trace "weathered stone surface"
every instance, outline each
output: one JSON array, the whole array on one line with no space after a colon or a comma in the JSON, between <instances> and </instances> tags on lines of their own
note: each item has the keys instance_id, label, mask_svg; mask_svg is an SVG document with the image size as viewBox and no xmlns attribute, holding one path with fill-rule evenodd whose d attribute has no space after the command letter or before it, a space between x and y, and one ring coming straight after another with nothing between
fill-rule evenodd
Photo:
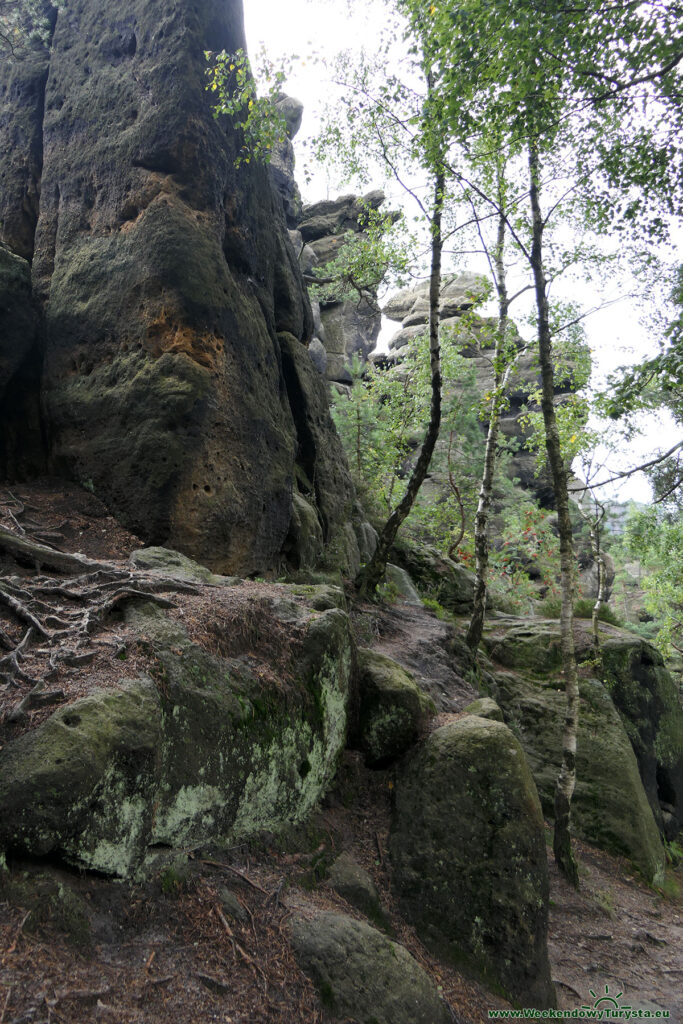
<instances>
[{"instance_id":1,"label":"weathered stone surface","mask_svg":"<svg viewBox=\"0 0 683 1024\"><path fill-rule=\"evenodd\" d=\"M483 718L502 722L504 721L502 712L499 706L490 698L485 697L477 700L468 705L464 710L469 714Z\"/></svg>"},{"instance_id":2,"label":"weathered stone surface","mask_svg":"<svg viewBox=\"0 0 683 1024\"><path fill-rule=\"evenodd\" d=\"M318 372L321 376L326 377L328 362L328 356L325 347L319 337L314 337L311 341L308 347L308 352L312 362Z\"/></svg>"},{"instance_id":3,"label":"weathered stone surface","mask_svg":"<svg viewBox=\"0 0 683 1024\"><path fill-rule=\"evenodd\" d=\"M177 551L161 547L151 547L133 551L130 557L130 562L138 568L152 571L164 576L183 581L215 585L227 585L240 582L238 578L215 575L210 570Z\"/></svg>"},{"instance_id":4,"label":"weathered stone surface","mask_svg":"<svg viewBox=\"0 0 683 1024\"><path fill-rule=\"evenodd\" d=\"M324 306L321 310L321 319L324 329L324 340L328 355L328 361L333 360L335 356L341 359L345 367L349 366L354 354L364 361L375 346L381 327L381 313L374 296L365 290L361 296L354 293L337 304Z\"/></svg>"},{"instance_id":5,"label":"weathered stone surface","mask_svg":"<svg viewBox=\"0 0 683 1024\"><path fill-rule=\"evenodd\" d=\"M580 680L579 729L577 751L577 781L572 803L572 820L577 833L602 848L629 857L649 881L659 878L663 867L663 851L654 817L639 774L637 761L622 721L604 685L594 677ZM559 625L555 620L516 625L504 632L498 624L487 641L487 649L494 663L512 670L497 673L491 694L502 709L506 722L517 731L528 758L545 812L552 817L555 786L561 758L561 740L566 704L562 678ZM578 657L590 654L589 644L577 634Z\"/></svg>"},{"instance_id":6,"label":"weathered stone surface","mask_svg":"<svg viewBox=\"0 0 683 1024\"><path fill-rule=\"evenodd\" d=\"M397 781L390 846L395 883L404 913L414 922L423 940L440 955L472 970L521 1005L541 1008L555 1005L547 949L548 882L543 821L537 792L520 743L504 724L469 715L436 730L405 762Z\"/></svg>"},{"instance_id":7,"label":"weathered stone surface","mask_svg":"<svg viewBox=\"0 0 683 1024\"><path fill-rule=\"evenodd\" d=\"M27 260L32 260L34 249L34 237L39 211L43 149L42 126L43 122L45 85L48 74L49 58L47 50L41 46L20 60L12 61L3 60L0 78L0 152L2 156L2 176L0 180L0 239L15 253Z\"/></svg>"},{"instance_id":8,"label":"weathered stone surface","mask_svg":"<svg viewBox=\"0 0 683 1024\"><path fill-rule=\"evenodd\" d=\"M38 313L32 298L29 264L0 243L0 476L7 478L40 472L45 466L40 424L39 395L41 361Z\"/></svg>"},{"instance_id":9,"label":"weathered stone surface","mask_svg":"<svg viewBox=\"0 0 683 1024\"><path fill-rule=\"evenodd\" d=\"M379 893L371 877L348 852L343 852L333 863L330 868L327 881L328 885L351 905L368 917L377 925L383 926L386 919L381 907Z\"/></svg>"},{"instance_id":10,"label":"weathered stone surface","mask_svg":"<svg viewBox=\"0 0 683 1024\"><path fill-rule=\"evenodd\" d=\"M416 740L425 727L435 708L431 699L422 693L412 677L398 663L383 655L368 649L360 649L358 653L360 704L358 745L365 755L367 764L371 767L383 767L402 756Z\"/></svg>"},{"instance_id":11,"label":"weathered stone surface","mask_svg":"<svg viewBox=\"0 0 683 1024\"><path fill-rule=\"evenodd\" d=\"M291 925L292 944L300 965L313 979L328 1010L345 1017L352 1017L361 1024L449 1024L452 1018L431 980L404 947L391 941L374 928L340 913L324 912L309 920L303 917L294 918Z\"/></svg>"},{"instance_id":12,"label":"weathered stone surface","mask_svg":"<svg viewBox=\"0 0 683 1024\"><path fill-rule=\"evenodd\" d=\"M488 294L489 286L487 279L481 275L470 272L466 272L456 275L444 275L440 295L440 318L456 316L469 308ZM401 320L404 328L427 323L429 313L429 280L395 293L382 308L382 312L391 320Z\"/></svg>"},{"instance_id":13,"label":"weathered stone surface","mask_svg":"<svg viewBox=\"0 0 683 1024\"><path fill-rule=\"evenodd\" d=\"M446 608L456 614L466 614L471 611L474 591L474 574L463 566L440 554L437 550L426 545L418 546L400 539L395 542L391 552L392 560L407 571L421 592L435 599Z\"/></svg>"},{"instance_id":14,"label":"weathered stone surface","mask_svg":"<svg viewBox=\"0 0 683 1024\"><path fill-rule=\"evenodd\" d=\"M41 384L52 470L89 486L125 524L150 544L175 547L220 571L248 573L276 567L291 522L296 433L284 381L276 332L285 331L307 343L314 326L300 271L267 169L246 163L234 166L241 140L226 119L215 121L206 87L204 50L236 50L244 45L240 1L128 0L109 6L99 0L74 0L59 11L49 55L38 53L18 69L0 68L0 132L12 154L0 184L1 234L14 250L33 257L34 288L44 307L46 334ZM283 100L292 133L298 116L298 104Z\"/></svg>"},{"instance_id":15,"label":"weathered stone surface","mask_svg":"<svg viewBox=\"0 0 683 1024\"><path fill-rule=\"evenodd\" d=\"M35 855L57 853L74 864L125 877L141 869L151 845L184 846L279 829L304 820L333 777L346 734L346 714L353 647L347 614L335 608L320 613L285 598L259 610L261 630L294 621L301 638L286 691L268 680L253 659L221 658L190 642L183 628L148 605L129 611L128 617L155 660L154 678L122 679L118 688L96 692L56 712L38 728L4 745L0 753L0 850Z\"/></svg>"},{"instance_id":16,"label":"weathered stone surface","mask_svg":"<svg viewBox=\"0 0 683 1024\"><path fill-rule=\"evenodd\" d=\"M292 513L289 532L283 547L283 554L293 569L313 568L319 561L322 555L324 546L322 529L315 507L295 490L293 497Z\"/></svg>"},{"instance_id":17,"label":"weathered stone surface","mask_svg":"<svg viewBox=\"0 0 683 1024\"><path fill-rule=\"evenodd\" d=\"M324 200L304 207L299 225L303 240L309 242L333 235L341 235L347 231L357 232L362 229L362 223L368 209L378 209L386 199L382 190L375 190L361 197L352 194L344 195L332 200Z\"/></svg>"},{"instance_id":18,"label":"weathered stone surface","mask_svg":"<svg viewBox=\"0 0 683 1024\"><path fill-rule=\"evenodd\" d=\"M270 174L282 200L288 227L295 228L301 216L302 206L301 196L294 175L295 162L294 151L291 140L295 137L300 127L303 114L303 104L293 97L282 94L276 104L277 108L286 121L287 138L275 145L271 151Z\"/></svg>"}]
</instances>

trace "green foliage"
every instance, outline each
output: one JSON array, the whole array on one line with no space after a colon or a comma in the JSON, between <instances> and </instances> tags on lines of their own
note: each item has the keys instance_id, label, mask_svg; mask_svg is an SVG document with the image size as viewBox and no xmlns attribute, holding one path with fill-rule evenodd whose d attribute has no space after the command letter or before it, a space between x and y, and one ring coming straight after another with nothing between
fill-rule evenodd
<instances>
[{"instance_id":1,"label":"green foliage","mask_svg":"<svg viewBox=\"0 0 683 1024\"><path fill-rule=\"evenodd\" d=\"M491 576L498 589L525 604L538 597L538 586L542 587L550 598L559 595L557 580L559 561L559 546L553 517L530 498L518 499L506 509L503 526L496 548L491 555ZM531 573L537 582L537 587L532 586Z\"/></svg>"},{"instance_id":2,"label":"green foliage","mask_svg":"<svg viewBox=\"0 0 683 1024\"><path fill-rule=\"evenodd\" d=\"M622 367L608 379L608 387L600 397L602 408L607 416L616 419L663 405L670 409L678 421L683 422L683 264L672 271L669 283L669 315L659 322L660 351L657 355L631 368Z\"/></svg>"},{"instance_id":3,"label":"green foliage","mask_svg":"<svg viewBox=\"0 0 683 1024\"><path fill-rule=\"evenodd\" d=\"M574 458L599 444L601 434L587 426L592 405L586 395L578 393L589 381L591 370L591 355L586 340L584 327L575 303L558 303L551 306L551 328L554 337L553 352L555 371L555 380L565 388L572 389L556 406L556 416L562 454L567 464L571 464ZM521 420L527 434L525 446L536 454L536 474L540 473L546 466L545 433L543 415L538 407L541 400L541 389L540 384L530 395Z\"/></svg>"},{"instance_id":4,"label":"green foliage","mask_svg":"<svg viewBox=\"0 0 683 1024\"><path fill-rule=\"evenodd\" d=\"M436 599L428 597L422 597L422 604L438 618L443 621L452 621L453 617L452 613L443 607Z\"/></svg>"},{"instance_id":5,"label":"green foliage","mask_svg":"<svg viewBox=\"0 0 683 1024\"><path fill-rule=\"evenodd\" d=\"M645 592L645 607L656 620L659 628L656 640L657 645L666 656L674 648L679 651L683 645L683 520L678 514L671 518L660 507L651 506L643 510L633 510L627 520L624 544L631 556L638 559L645 571L642 585Z\"/></svg>"},{"instance_id":6,"label":"green foliage","mask_svg":"<svg viewBox=\"0 0 683 1024\"><path fill-rule=\"evenodd\" d=\"M352 367L353 384L348 395L338 395L333 401L333 417L346 451L355 485L369 514L378 521L384 519L399 503L405 492L411 463L420 444L429 415L430 395L429 346L426 332L411 340L408 352L399 365L386 370L355 361ZM441 440L431 468L432 477L448 478L448 443L445 439L453 430L458 446L451 451L451 466L466 504L468 522L472 519L481 453L481 432L478 419L479 401L474 385L475 373L472 363L461 356L453 336L444 330L442 353L445 402ZM445 549L459 529L459 515L455 500L447 498L448 484L420 496L408 520L413 533Z\"/></svg>"},{"instance_id":7,"label":"green foliage","mask_svg":"<svg viewBox=\"0 0 683 1024\"><path fill-rule=\"evenodd\" d=\"M269 162L273 148L287 138L287 123L277 105L289 66L276 66L262 51L259 76L266 87L265 95L259 95L249 59L241 48L233 53L206 51L205 56L210 65L207 71L209 82L206 88L214 94L214 117L226 115L232 118L236 128L241 130L243 138L242 148L235 161L236 166L253 161L264 163Z\"/></svg>"},{"instance_id":8,"label":"green foliage","mask_svg":"<svg viewBox=\"0 0 683 1024\"><path fill-rule=\"evenodd\" d=\"M593 614L595 603L592 599L586 598L579 598L574 605L574 617L582 619L591 619ZM610 607L607 603L602 602L598 612L598 619L609 624L616 626L622 626L621 620Z\"/></svg>"}]
</instances>

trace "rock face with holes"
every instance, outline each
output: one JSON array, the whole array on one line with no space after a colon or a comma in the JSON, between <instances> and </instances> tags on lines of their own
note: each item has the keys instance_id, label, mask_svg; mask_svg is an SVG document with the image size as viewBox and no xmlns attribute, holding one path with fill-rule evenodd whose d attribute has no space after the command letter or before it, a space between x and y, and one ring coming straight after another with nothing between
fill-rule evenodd
<instances>
[{"instance_id":1,"label":"rock face with holes","mask_svg":"<svg viewBox=\"0 0 683 1024\"><path fill-rule=\"evenodd\" d=\"M132 606L125 613L151 660L151 674L127 679L121 662L121 678L108 689L96 690L53 713L38 727L7 743L0 749L0 852L41 856L52 853L77 866L127 878L143 870L157 846L187 847L274 831L305 819L328 787L345 743L352 658L349 618L324 588L309 588L305 596L296 588L282 588L279 596L251 607L248 596L233 630L252 630L254 650L270 636L284 660L278 685L274 685L267 655L222 656L191 640L185 629L150 605Z\"/></svg>"},{"instance_id":2,"label":"rock face with holes","mask_svg":"<svg viewBox=\"0 0 683 1024\"><path fill-rule=\"evenodd\" d=\"M241 141L230 123L214 120L206 84L205 49L232 51L244 45L241 0L119 0L72 0L58 13L49 51L38 53L28 66L1 68L0 134L12 147L8 170L0 182L1 238L16 253L32 261L33 288L44 313L42 392L51 471L72 477L97 493L122 522L150 543L165 544L189 553L222 572L248 573L277 566L290 529L297 462L310 437L301 438L296 418L305 413L308 394L291 396L283 370L278 331L305 347L312 333L312 315L279 198L266 168L234 161ZM320 551L352 519L353 491L340 454L339 525L321 515ZM357 542L352 538L337 560L345 569L358 560ZM330 418L321 427L328 448L334 444ZM309 472L317 452L305 451Z\"/></svg>"}]
</instances>

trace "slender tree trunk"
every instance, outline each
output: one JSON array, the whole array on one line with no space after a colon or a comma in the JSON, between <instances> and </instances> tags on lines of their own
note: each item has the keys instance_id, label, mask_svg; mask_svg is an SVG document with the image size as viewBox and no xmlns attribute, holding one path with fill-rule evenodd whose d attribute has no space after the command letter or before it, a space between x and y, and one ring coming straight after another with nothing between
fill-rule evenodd
<instances>
[{"instance_id":1,"label":"slender tree trunk","mask_svg":"<svg viewBox=\"0 0 683 1024\"><path fill-rule=\"evenodd\" d=\"M529 188L532 222L531 266L533 274L537 313L539 354L542 384L542 407L548 464L550 468L557 511L560 547L561 591L561 648L567 703L562 742L563 758L555 793L554 855L559 869L574 886L578 887L578 872L571 846L570 823L571 802L575 786L579 699L578 680L573 631L574 559L566 468L562 456L554 402L554 372L547 291L543 259L543 236L544 226L540 206L539 183L539 156L535 144L532 140L528 146Z\"/></svg>"},{"instance_id":2,"label":"slender tree trunk","mask_svg":"<svg viewBox=\"0 0 683 1024\"><path fill-rule=\"evenodd\" d=\"M443 243L441 226L445 184L445 169L441 166L435 175L434 202L431 230L431 264L429 302L429 324L431 391L430 419L422 446L402 500L390 515L381 532L372 558L361 569L355 580L355 585L361 596L368 597L373 595L385 572L390 550L394 542L399 528L410 512L422 484L427 474L440 429L441 419L441 394L442 388L439 331L439 305L441 281L441 258Z\"/></svg>"},{"instance_id":3,"label":"slender tree trunk","mask_svg":"<svg viewBox=\"0 0 683 1024\"><path fill-rule=\"evenodd\" d=\"M489 561L488 525L497 457L497 446L501 409L507 375L504 369L505 353L505 339L507 330L509 305L504 262L505 228L505 218L501 209L498 224L498 232L494 263L494 276L498 299L498 320L494 360L494 381L485 451L484 469L481 482L474 531L476 566L472 614L466 636L466 641L475 656L481 641L486 610L488 565Z\"/></svg>"},{"instance_id":4,"label":"slender tree trunk","mask_svg":"<svg viewBox=\"0 0 683 1024\"><path fill-rule=\"evenodd\" d=\"M606 579L606 570L601 541L601 521L604 515L604 509L598 510L596 501L596 514L590 525L590 534L592 554L597 566L598 580L596 600L592 610L592 629L594 652L596 660L601 660L601 650L599 630L599 617L600 609L605 599Z\"/></svg>"}]
</instances>

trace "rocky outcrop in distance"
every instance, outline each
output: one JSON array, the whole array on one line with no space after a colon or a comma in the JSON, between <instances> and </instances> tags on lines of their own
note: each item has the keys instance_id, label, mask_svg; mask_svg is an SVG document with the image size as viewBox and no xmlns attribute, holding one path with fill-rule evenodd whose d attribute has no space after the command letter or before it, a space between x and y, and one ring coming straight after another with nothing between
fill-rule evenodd
<instances>
[{"instance_id":1,"label":"rocky outcrop in distance","mask_svg":"<svg viewBox=\"0 0 683 1024\"><path fill-rule=\"evenodd\" d=\"M245 574L316 558L352 572L359 561L353 488L327 411L323 382L310 374L303 389L285 372L282 337L294 339L305 354L314 321L279 197L266 168L234 161L241 141L229 122L214 119L206 83L204 50L244 47L241 1L128 0L112 5L96 0L72 0L58 13L50 45L20 62L5 62L0 70L0 149L4 153L0 203L2 317L20 303L24 311L0 338L0 387L13 399L2 404L0 466L10 475L29 476L36 463L84 485L101 497L120 521L150 543L177 547L219 570ZM337 460L335 507L318 508L314 495L320 440L326 457ZM305 552L297 550L291 527L297 512L317 525L317 542ZM317 420L316 438L305 426L313 415ZM29 275L36 305L27 302Z\"/></svg>"}]
</instances>

